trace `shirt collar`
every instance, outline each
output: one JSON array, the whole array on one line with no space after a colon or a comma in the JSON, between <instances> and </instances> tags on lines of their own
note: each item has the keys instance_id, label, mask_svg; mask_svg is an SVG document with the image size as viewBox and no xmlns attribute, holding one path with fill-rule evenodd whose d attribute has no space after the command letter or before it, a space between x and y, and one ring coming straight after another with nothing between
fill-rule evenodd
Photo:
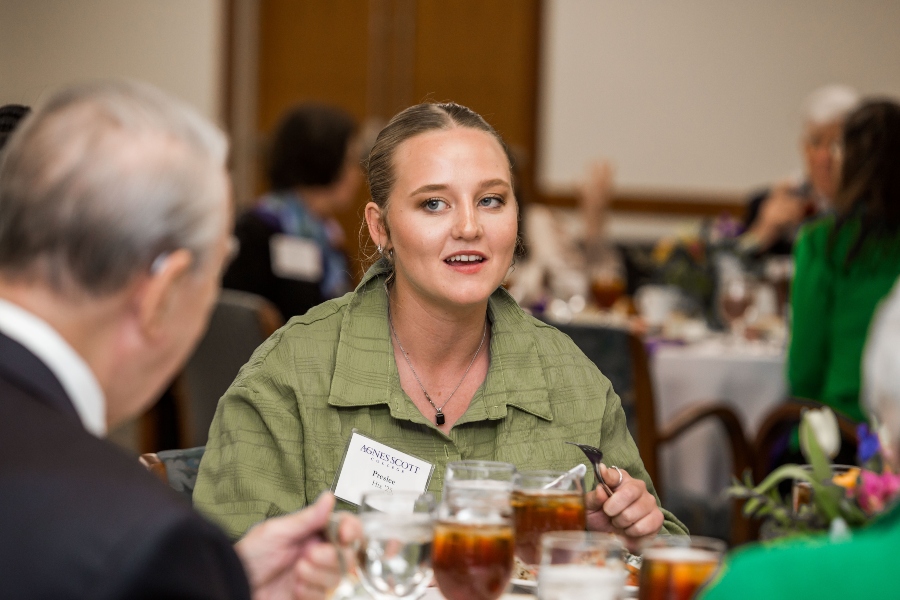
<instances>
[{"instance_id":1,"label":"shirt collar","mask_svg":"<svg viewBox=\"0 0 900 600\"><path fill-rule=\"evenodd\" d=\"M85 361L64 339L53 327L43 320L12 302L0 299L0 331L26 348L46 365L59 381L73 405L86 430L98 437L106 435L106 406L104 394L95 376Z\"/></svg>"},{"instance_id":2,"label":"shirt collar","mask_svg":"<svg viewBox=\"0 0 900 600\"><path fill-rule=\"evenodd\" d=\"M342 324L329 400L331 406L352 407L387 404L395 418L433 425L406 398L401 389L387 322L387 298L382 283L392 269L383 258L370 268L361 281L346 311ZM500 419L506 417L510 405L548 421L552 419L548 390L534 336L534 325L504 289L500 288L489 299L488 315L492 325L490 348L491 363L485 382L458 424L487 419Z\"/></svg>"}]
</instances>

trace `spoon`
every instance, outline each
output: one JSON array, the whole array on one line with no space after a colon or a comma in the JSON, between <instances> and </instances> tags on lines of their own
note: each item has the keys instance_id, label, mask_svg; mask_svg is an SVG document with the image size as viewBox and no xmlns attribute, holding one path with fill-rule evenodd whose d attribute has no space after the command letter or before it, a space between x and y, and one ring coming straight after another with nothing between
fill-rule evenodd
<instances>
[{"instance_id":1,"label":"spoon","mask_svg":"<svg viewBox=\"0 0 900 600\"><path fill-rule=\"evenodd\" d=\"M613 492L605 482L600 473L599 466L603 458L603 452L597 448L589 445L571 442L566 442L567 444L574 445L581 449L585 455L592 464L595 476L598 483L608 496L612 496Z\"/></svg>"},{"instance_id":2,"label":"spoon","mask_svg":"<svg viewBox=\"0 0 900 600\"><path fill-rule=\"evenodd\" d=\"M553 489L566 479L571 478L582 478L586 472L586 467L582 464L578 464L564 474L556 478L550 482L544 485L542 489Z\"/></svg>"}]
</instances>

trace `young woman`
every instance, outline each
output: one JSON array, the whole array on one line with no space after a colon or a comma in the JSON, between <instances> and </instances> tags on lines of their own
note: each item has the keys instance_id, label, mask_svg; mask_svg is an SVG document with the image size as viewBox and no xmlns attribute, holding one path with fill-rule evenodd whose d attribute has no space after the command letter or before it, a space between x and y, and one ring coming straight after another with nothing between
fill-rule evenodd
<instances>
[{"instance_id":1,"label":"young woman","mask_svg":"<svg viewBox=\"0 0 900 600\"><path fill-rule=\"evenodd\" d=\"M381 256L353 293L319 306L275 334L256 353L219 404L194 496L196 505L237 537L259 520L303 507L334 482L350 434L354 428L388 446L435 464L429 490L440 494L447 462L463 459L510 461L520 469L567 469L586 459L568 440L601 447L610 467L603 475L614 491L610 498L599 489L588 494L588 528L618 532L637 541L663 530L684 534L683 526L661 508L626 425L621 403L607 380L566 336L525 314L500 285L512 263L517 239L517 206L511 182L509 158L501 138L478 114L456 104L421 104L399 113L381 132L370 155L367 170L372 201L365 208L366 225Z\"/></svg>"}]
</instances>

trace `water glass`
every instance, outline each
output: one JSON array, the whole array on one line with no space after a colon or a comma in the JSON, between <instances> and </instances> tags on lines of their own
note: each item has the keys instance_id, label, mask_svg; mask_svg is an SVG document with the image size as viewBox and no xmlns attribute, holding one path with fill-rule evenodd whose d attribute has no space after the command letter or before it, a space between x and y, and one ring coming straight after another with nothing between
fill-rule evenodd
<instances>
[{"instance_id":1,"label":"water glass","mask_svg":"<svg viewBox=\"0 0 900 600\"><path fill-rule=\"evenodd\" d=\"M465 482L484 481L498 482L497 485L507 485L511 491L513 478L516 472L515 466L509 463L494 461L465 460L448 463L445 475L445 494L448 487L455 485L469 485Z\"/></svg>"},{"instance_id":2,"label":"water glass","mask_svg":"<svg viewBox=\"0 0 900 600\"><path fill-rule=\"evenodd\" d=\"M435 498L430 494L394 490L366 492L362 497L359 513L363 529L363 541L357 553L360 580L366 590L377 600L400 599L414 599L422 595L432 578L433 517L435 508Z\"/></svg>"},{"instance_id":3,"label":"water glass","mask_svg":"<svg viewBox=\"0 0 900 600\"><path fill-rule=\"evenodd\" d=\"M621 543L613 534L579 531L544 533L541 543L541 560L538 578L538 597L542 600L616 600L622 596L627 575L624 564L624 549Z\"/></svg>"}]
</instances>

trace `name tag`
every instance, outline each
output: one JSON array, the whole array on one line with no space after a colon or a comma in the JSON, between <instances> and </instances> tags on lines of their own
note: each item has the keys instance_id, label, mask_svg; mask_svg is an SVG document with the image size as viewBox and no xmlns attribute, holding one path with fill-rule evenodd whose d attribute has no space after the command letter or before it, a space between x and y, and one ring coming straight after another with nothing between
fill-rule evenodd
<instances>
[{"instance_id":1,"label":"name tag","mask_svg":"<svg viewBox=\"0 0 900 600\"><path fill-rule=\"evenodd\" d=\"M270 239L271 268L273 273L278 277L309 282L316 282L321 279L323 270L322 261L322 251L314 241L284 234L273 234Z\"/></svg>"},{"instance_id":2,"label":"name tag","mask_svg":"<svg viewBox=\"0 0 900 600\"><path fill-rule=\"evenodd\" d=\"M340 468L332 488L336 497L354 505L359 506L363 492L377 490L397 490L425 492L434 468L433 464L414 456L401 452L353 430Z\"/></svg>"}]
</instances>

